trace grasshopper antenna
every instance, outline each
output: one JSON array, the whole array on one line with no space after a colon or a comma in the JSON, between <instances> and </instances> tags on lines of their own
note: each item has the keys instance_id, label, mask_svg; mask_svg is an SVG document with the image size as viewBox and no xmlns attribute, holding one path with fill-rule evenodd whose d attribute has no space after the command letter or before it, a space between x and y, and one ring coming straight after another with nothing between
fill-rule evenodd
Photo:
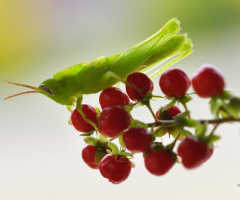
<instances>
[{"instance_id":1,"label":"grasshopper antenna","mask_svg":"<svg viewBox=\"0 0 240 200\"><path fill-rule=\"evenodd\" d=\"M6 83L19 86L24 87L25 87L33 90L29 91L23 92L8 96L9 97L4 98L4 100L14 97L24 94L33 93L39 93L38 89L37 88L37 87L32 86L24 84L17 83L8 81L3 81Z\"/></svg>"}]
</instances>

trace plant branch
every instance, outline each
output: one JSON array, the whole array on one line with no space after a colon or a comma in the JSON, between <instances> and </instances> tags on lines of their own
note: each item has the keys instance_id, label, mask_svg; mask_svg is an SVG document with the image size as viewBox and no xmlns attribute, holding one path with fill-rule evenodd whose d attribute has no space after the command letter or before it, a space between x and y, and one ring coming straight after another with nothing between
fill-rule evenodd
<instances>
[{"instance_id":1,"label":"plant branch","mask_svg":"<svg viewBox=\"0 0 240 200\"><path fill-rule=\"evenodd\" d=\"M215 119L211 119L201 120L197 120L200 124L204 124L206 122L209 124L216 124L218 125L223 123L232 122L240 122L240 118L236 119L231 117L225 117L227 118ZM175 120L158 120L158 121L146 124L149 126L147 127L156 127L164 125L168 127L170 127L174 126Z\"/></svg>"}]
</instances>

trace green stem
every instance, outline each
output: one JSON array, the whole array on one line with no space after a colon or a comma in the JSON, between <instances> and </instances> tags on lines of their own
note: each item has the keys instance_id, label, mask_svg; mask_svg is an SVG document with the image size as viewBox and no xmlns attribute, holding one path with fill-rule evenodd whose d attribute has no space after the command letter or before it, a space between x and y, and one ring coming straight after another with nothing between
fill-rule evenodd
<instances>
[{"instance_id":1,"label":"green stem","mask_svg":"<svg viewBox=\"0 0 240 200\"><path fill-rule=\"evenodd\" d=\"M171 144L167 145L168 149L173 150L174 146L175 146L176 142L180 136L180 134L179 132L177 136Z\"/></svg>"},{"instance_id":2,"label":"green stem","mask_svg":"<svg viewBox=\"0 0 240 200\"><path fill-rule=\"evenodd\" d=\"M231 117L226 117L228 118L214 119L198 120L200 124L203 124L207 122L209 124L215 124L219 125L223 123L232 122L240 122L240 117L239 119L235 119ZM173 127L175 122L175 120L158 120L158 121L150 123L147 124L148 127L156 127L165 125L165 126L169 127Z\"/></svg>"},{"instance_id":3,"label":"green stem","mask_svg":"<svg viewBox=\"0 0 240 200\"><path fill-rule=\"evenodd\" d=\"M145 102L144 101L144 106L145 104L151 113L156 123L158 120L150 105L150 101L149 100Z\"/></svg>"},{"instance_id":4,"label":"green stem","mask_svg":"<svg viewBox=\"0 0 240 200\"><path fill-rule=\"evenodd\" d=\"M213 135L215 131L219 125L219 123L216 123L209 135Z\"/></svg>"},{"instance_id":5,"label":"green stem","mask_svg":"<svg viewBox=\"0 0 240 200\"><path fill-rule=\"evenodd\" d=\"M185 109L188 114L188 117L191 118L190 116L190 112L187 107L186 104L187 103L182 103L182 105L183 105Z\"/></svg>"}]
</instances>

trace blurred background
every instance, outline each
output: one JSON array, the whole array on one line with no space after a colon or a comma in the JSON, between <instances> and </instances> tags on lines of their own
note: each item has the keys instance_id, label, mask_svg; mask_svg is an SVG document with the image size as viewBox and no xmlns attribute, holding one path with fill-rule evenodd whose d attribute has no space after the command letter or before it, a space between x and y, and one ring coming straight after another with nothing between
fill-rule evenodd
<instances>
[{"instance_id":1,"label":"blurred background","mask_svg":"<svg viewBox=\"0 0 240 200\"><path fill-rule=\"evenodd\" d=\"M13 81L36 86L57 72L69 66L86 61L91 61L100 56L109 56L124 51L145 39L157 31L172 17L176 17L181 21L182 33L188 33L194 44L194 53L172 66L184 69L187 73L191 77L203 63L210 63L217 66L223 73L225 77L227 88L239 95L240 91L239 85L240 27L240 0L203 0L199 1L183 0L170 0L166 1L156 0L123 0L119 1L111 0L9 0L0 2L0 137L0 199L6 200L51 199L96 199L100 200L108 198L117 199L144 199L148 198L189 199L229 199L234 200L240 197L240 165L240 143L239 124L226 124L219 127L215 132L223 138L216 143L216 149L212 158L199 168L190 171L185 169L180 165L176 164L169 173L161 177L156 177L148 173L144 166L142 155L136 155L134 161L136 165L128 179L120 185L114 185L110 183L100 175L99 171L88 168L81 159L81 150L84 144L78 133L67 122L70 114L63 106L59 105L40 94L30 94L3 101L6 96L27 90L19 87L5 84L3 80ZM193 118L210 118L207 98L203 100L196 97L189 105ZM140 108L133 114L140 120L152 120L144 109ZM98 107L98 94L85 96L84 102ZM161 95L158 83L159 77L155 77L155 93ZM156 111L163 102L155 101L152 106ZM163 142L169 142L167 137Z\"/></svg>"}]
</instances>

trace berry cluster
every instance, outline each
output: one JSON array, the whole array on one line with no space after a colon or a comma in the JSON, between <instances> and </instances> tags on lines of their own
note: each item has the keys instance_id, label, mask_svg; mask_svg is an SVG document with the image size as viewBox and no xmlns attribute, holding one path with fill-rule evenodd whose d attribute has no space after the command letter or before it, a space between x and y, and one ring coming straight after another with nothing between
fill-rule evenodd
<instances>
[{"instance_id":1,"label":"berry cluster","mask_svg":"<svg viewBox=\"0 0 240 200\"><path fill-rule=\"evenodd\" d=\"M146 75L142 73L134 73L128 76L126 80L126 93L117 87L111 87L102 91L99 97L99 101L102 111L87 104L83 104L81 108L83 115L76 109L72 112L71 121L75 129L83 133L84 139L87 144L82 151L82 157L85 163L90 167L94 169L99 169L102 176L117 185L127 179L134 164L130 159L137 153L142 153L144 158L145 168L152 174L158 176L166 174L176 163L181 163L185 168L190 169L196 168L204 163L212 156L214 149L214 142L220 138L214 133L218 125L224 122L230 121L239 120L240 108L240 99L224 89L225 83L222 74L214 67L209 65L205 65L195 74L191 80L183 70L179 69L166 70L160 77L159 84L161 90L165 96L161 97L170 102L163 104L155 113L150 106L150 100L159 97L152 94L154 86L150 78ZM210 102L211 110L214 116L214 120L195 120L190 117L190 112L187 107L187 103L192 100L191 94L186 94L191 84L195 92L199 97L206 98L210 98ZM140 105L147 107L153 116L154 123L145 123L133 118L131 112L135 107ZM174 138L170 144L164 144L158 140L166 134ZM214 124L213 128L209 133L207 128L209 124ZM182 112L176 104L177 103L183 107ZM118 140L118 146L112 140ZM175 146L177 142L178 146L176 150Z\"/></svg>"}]
</instances>

